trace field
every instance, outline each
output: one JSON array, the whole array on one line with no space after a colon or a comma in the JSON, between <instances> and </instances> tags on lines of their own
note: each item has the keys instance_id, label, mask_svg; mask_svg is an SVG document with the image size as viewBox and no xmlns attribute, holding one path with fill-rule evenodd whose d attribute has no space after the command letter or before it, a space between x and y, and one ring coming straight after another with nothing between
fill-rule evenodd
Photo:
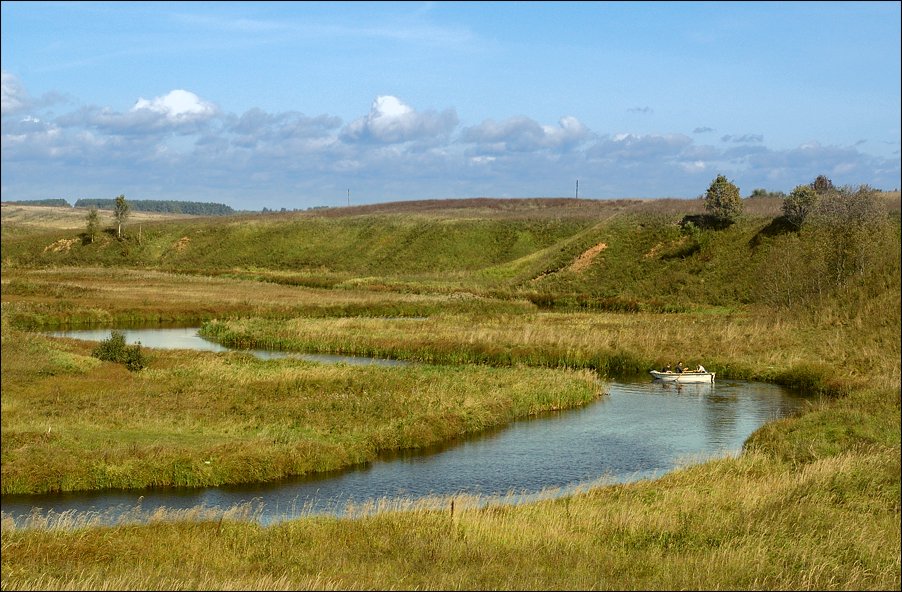
<instances>
[{"instance_id":1,"label":"field","mask_svg":"<svg viewBox=\"0 0 902 592\"><path fill-rule=\"evenodd\" d=\"M240 507L222 514L162 513L145 524L101 526L85 516L36 517L26 529L2 520L2 588L13 589L892 589L900 588L900 222L898 193L869 195L864 222L815 221L797 232L779 224L780 199L749 198L741 218L726 229L684 224L705 212L699 200L433 200L305 212L130 220L122 240L107 232L92 243L84 239L84 216L35 211L11 216L3 205L2 284L2 493L16 493L264 481L347 466L389 449L424 447L547 410L582 405L600 395L600 378L629 376L680 358L728 377L773 382L800 389L810 400L803 414L767 424L750 437L741 456L687 467L657 480L591 488L572 496L517 506L464 499L389 504L370 517L353 519L310 517L262 528ZM145 351L145 367L138 371L93 357L91 347L75 340L42 338L32 330L80 326L109 327L158 322L201 323L205 335L223 344L390 357L423 363L403 370L320 366L291 360L263 361L236 354Z\"/></svg>"}]
</instances>

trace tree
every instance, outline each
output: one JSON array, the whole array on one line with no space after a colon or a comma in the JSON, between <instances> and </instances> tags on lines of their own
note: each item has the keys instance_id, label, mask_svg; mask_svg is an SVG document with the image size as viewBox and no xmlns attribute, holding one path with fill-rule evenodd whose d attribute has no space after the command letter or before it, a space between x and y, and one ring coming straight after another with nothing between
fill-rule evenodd
<instances>
[{"instance_id":1,"label":"tree","mask_svg":"<svg viewBox=\"0 0 902 592\"><path fill-rule=\"evenodd\" d=\"M115 199L114 218L117 223L117 237L121 238L121 228L125 221L128 217L130 212L130 206L124 195L120 195Z\"/></svg>"},{"instance_id":2,"label":"tree","mask_svg":"<svg viewBox=\"0 0 902 592\"><path fill-rule=\"evenodd\" d=\"M862 185L857 188L843 186L820 197L816 206L811 213L810 220L814 232L820 232L823 236L824 250L828 255L830 263L830 270L834 283L838 286L851 277L863 274L875 257L885 250L881 245L882 237L889 232L886 215L875 190L867 185Z\"/></svg>"},{"instance_id":3,"label":"tree","mask_svg":"<svg viewBox=\"0 0 902 592\"><path fill-rule=\"evenodd\" d=\"M736 185L729 181L722 175L718 175L708 188L704 198L706 211L711 215L718 219L731 222L736 220L742 212L743 204L739 189Z\"/></svg>"},{"instance_id":4,"label":"tree","mask_svg":"<svg viewBox=\"0 0 902 592\"><path fill-rule=\"evenodd\" d=\"M93 244L95 236L99 228L99 215L96 207L91 207L86 216L86 230L92 244Z\"/></svg>"},{"instance_id":5,"label":"tree","mask_svg":"<svg viewBox=\"0 0 902 592\"><path fill-rule=\"evenodd\" d=\"M793 189L789 196L784 199L782 206L782 211L784 216L796 229L800 229L805 220L817 205L820 196L812 185L799 185Z\"/></svg>"},{"instance_id":6,"label":"tree","mask_svg":"<svg viewBox=\"0 0 902 592\"><path fill-rule=\"evenodd\" d=\"M834 186L831 180L824 175L820 175L811 183L811 187L817 194L821 195L833 190Z\"/></svg>"}]
</instances>

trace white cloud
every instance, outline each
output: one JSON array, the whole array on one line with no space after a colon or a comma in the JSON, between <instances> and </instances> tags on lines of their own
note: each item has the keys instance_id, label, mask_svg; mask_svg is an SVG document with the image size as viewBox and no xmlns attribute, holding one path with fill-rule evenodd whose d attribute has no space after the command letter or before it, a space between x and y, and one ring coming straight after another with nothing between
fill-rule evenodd
<instances>
[{"instance_id":1,"label":"white cloud","mask_svg":"<svg viewBox=\"0 0 902 592\"><path fill-rule=\"evenodd\" d=\"M620 159L632 161L654 159L674 159L680 157L685 150L692 146L692 139L682 134L643 134L619 133L610 137L602 139L589 149L589 154L592 158L607 159Z\"/></svg>"},{"instance_id":2,"label":"white cloud","mask_svg":"<svg viewBox=\"0 0 902 592\"><path fill-rule=\"evenodd\" d=\"M899 187L899 158L868 157L853 147L832 148L813 141L792 150L771 150L759 136L729 136L729 142L698 143L681 133L629 133L598 135L573 116L562 117L556 124L544 125L526 116L484 122L458 131L455 110L419 112L392 94L376 97L367 114L346 125L333 115L308 116L296 111L270 113L257 108L239 114L221 113L215 105L184 89L151 99L138 99L133 108L121 113L107 107L85 106L57 115L47 110L50 101L31 99L13 75L3 73L4 113L2 135L3 198L34 199L50 196L117 195L127 186L136 199L177 199L187 195L244 208L344 205L349 187L355 203L441 197L571 195L573 180L578 178L581 197L691 197L704 191L715 172L726 174L742 186L786 191L825 173L837 184L866 184L887 188Z\"/></svg>"},{"instance_id":3,"label":"white cloud","mask_svg":"<svg viewBox=\"0 0 902 592\"><path fill-rule=\"evenodd\" d=\"M171 90L167 95L148 100L140 97L130 111L139 112L143 110L148 110L162 115L174 122L209 118L217 114L218 110L214 104L203 100L192 92L180 89Z\"/></svg>"},{"instance_id":4,"label":"white cloud","mask_svg":"<svg viewBox=\"0 0 902 592\"><path fill-rule=\"evenodd\" d=\"M5 71L0 72L0 112L4 116L20 111L29 106L30 101L27 93L16 77Z\"/></svg>"},{"instance_id":5,"label":"white cloud","mask_svg":"<svg viewBox=\"0 0 902 592\"><path fill-rule=\"evenodd\" d=\"M464 142L476 144L479 152L497 153L509 151L528 152L536 150L563 149L575 146L591 137L589 130L575 117L565 116L560 119L557 126L542 125L527 117L514 117L501 122L487 120L476 126L466 128L461 136Z\"/></svg>"},{"instance_id":6,"label":"white cloud","mask_svg":"<svg viewBox=\"0 0 902 592\"><path fill-rule=\"evenodd\" d=\"M452 108L439 113L432 111L419 113L396 97L389 95L377 96L368 114L348 124L341 132L342 139L349 142L362 141L371 141L379 143L401 143L411 141L432 141L446 137L458 125L458 117Z\"/></svg>"},{"instance_id":7,"label":"white cloud","mask_svg":"<svg viewBox=\"0 0 902 592\"><path fill-rule=\"evenodd\" d=\"M707 167L706 163L703 161L694 161L690 162L685 162L680 165L685 172L690 173L696 173L705 171Z\"/></svg>"}]
</instances>

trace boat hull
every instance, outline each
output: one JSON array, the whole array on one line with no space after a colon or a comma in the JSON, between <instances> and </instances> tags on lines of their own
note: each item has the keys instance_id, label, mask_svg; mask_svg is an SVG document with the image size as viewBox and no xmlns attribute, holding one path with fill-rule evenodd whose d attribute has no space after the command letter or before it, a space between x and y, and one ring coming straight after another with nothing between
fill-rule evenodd
<instances>
[{"instance_id":1,"label":"boat hull","mask_svg":"<svg viewBox=\"0 0 902 592\"><path fill-rule=\"evenodd\" d=\"M660 380L666 382L674 382L682 384L695 383L714 383L715 372L684 372L680 373L670 372L662 372L653 370L649 372L656 380Z\"/></svg>"}]
</instances>

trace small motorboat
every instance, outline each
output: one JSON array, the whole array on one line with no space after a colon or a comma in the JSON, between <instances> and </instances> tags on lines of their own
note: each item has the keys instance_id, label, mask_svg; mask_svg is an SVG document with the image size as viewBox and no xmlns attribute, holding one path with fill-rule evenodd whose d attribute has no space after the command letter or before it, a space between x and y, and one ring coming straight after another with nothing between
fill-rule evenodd
<instances>
[{"instance_id":1,"label":"small motorboat","mask_svg":"<svg viewBox=\"0 0 902 592\"><path fill-rule=\"evenodd\" d=\"M681 372L663 371L651 370L650 373L655 379L667 382L674 382L682 384L695 383L713 383L716 372L702 371L703 372L685 370Z\"/></svg>"}]
</instances>

